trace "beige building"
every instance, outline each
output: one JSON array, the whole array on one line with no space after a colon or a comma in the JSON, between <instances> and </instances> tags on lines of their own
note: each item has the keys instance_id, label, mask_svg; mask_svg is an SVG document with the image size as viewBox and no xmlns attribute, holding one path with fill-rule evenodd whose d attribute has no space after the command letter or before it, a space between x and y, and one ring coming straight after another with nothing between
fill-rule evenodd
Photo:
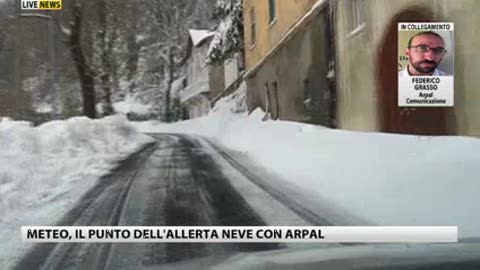
<instances>
[{"instance_id":1,"label":"beige building","mask_svg":"<svg viewBox=\"0 0 480 270\"><path fill-rule=\"evenodd\" d=\"M248 91L247 102L251 110L260 107L269 113L272 118L308 122L330 126L334 126L334 108L333 104L334 96L331 85L327 78L329 71L329 63L333 61L333 53L329 42L330 36L327 5L311 0L287 1L273 0L265 1L245 0L243 4L244 20L246 70L245 77Z\"/></svg>"},{"instance_id":2,"label":"beige building","mask_svg":"<svg viewBox=\"0 0 480 270\"><path fill-rule=\"evenodd\" d=\"M276 0L260 1L244 0L244 16L246 71L245 77L248 89L248 103L250 111L260 106L269 112L273 118L309 122L351 130L378 131L398 133L444 135L448 134L480 136L480 92L477 88L480 83L480 53L477 49L480 44L480 38L474 33L476 25L480 25L480 1L472 0L311 0L286 1ZM397 85L399 64L397 22L453 22L455 26L455 54L454 59L455 81L455 106L451 108L398 108L397 103Z\"/></svg>"},{"instance_id":3,"label":"beige building","mask_svg":"<svg viewBox=\"0 0 480 270\"><path fill-rule=\"evenodd\" d=\"M450 134L480 136L480 93L479 89L480 53L477 49L480 44L480 37L474 34L476 25L480 25L480 1L472 0L399 0L395 1L385 0L340 0L330 2L335 4L337 66L337 117L338 127L348 129L420 134ZM425 22L427 21L438 22L453 22L455 26L455 58L454 62L455 78L455 108L416 108L404 109L398 108L396 94L398 56L397 35L397 22Z\"/></svg>"},{"instance_id":4,"label":"beige building","mask_svg":"<svg viewBox=\"0 0 480 270\"><path fill-rule=\"evenodd\" d=\"M245 29L244 30L245 35L246 57L246 70L250 69L264 58L267 53L273 48L277 46L280 41L296 22L306 14L317 0L283 1L279 0L273 1L244 0L243 7Z\"/></svg>"}]
</instances>

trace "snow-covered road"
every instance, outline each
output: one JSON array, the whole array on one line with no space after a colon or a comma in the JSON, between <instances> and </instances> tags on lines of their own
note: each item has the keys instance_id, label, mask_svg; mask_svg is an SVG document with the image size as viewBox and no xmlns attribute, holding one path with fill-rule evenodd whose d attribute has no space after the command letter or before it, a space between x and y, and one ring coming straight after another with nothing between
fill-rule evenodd
<instances>
[{"instance_id":1,"label":"snow-covered road","mask_svg":"<svg viewBox=\"0 0 480 270\"><path fill-rule=\"evenodd\" d=\"M201 226L214 225L225 226L300 225L327 225L326 220L308 209L304 208L297 202L288 198L277 189L260 180L256 174L245 167L246 161L239 161L215 144L197 136L168 134L151 135L156 139L157 143L123 161L119 167L110 174L101 179L57 225L67 226L71 225L78 226L90 225L103 226L121 225L128 226L173 226L178 225ZM35 268L50 269L135 269L142 267L168 264L203 257L220 258L240 252L279 249L287 245L272 243L244 244L217 244L189 243L185 244L165 243L129 244L62 243L58 244L38 244L17 264L16 269L31 269Z\"/></svg>"}]
</instances>

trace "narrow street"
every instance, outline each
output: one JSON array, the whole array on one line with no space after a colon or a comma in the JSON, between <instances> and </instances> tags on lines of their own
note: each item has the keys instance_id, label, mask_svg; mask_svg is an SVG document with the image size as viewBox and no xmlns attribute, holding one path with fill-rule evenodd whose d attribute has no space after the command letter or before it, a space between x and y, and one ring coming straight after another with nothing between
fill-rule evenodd
<instances>
[{"instance_id":1,"label":"narrow street","mask_svg":"<svg viewBox=\"0 0 480 270\"><path fill-rule=\"evenodd\" d=\"M274 188L267 185L237 162L219 147L199 137L169 134L154 134L156 142L120 163L117 169L101 179L57 225L62 226L116 226L206 226L210 225L227 226L255 226L270 225L257 212L269 212L268 205L280 204L288 210L282 210L286 223L298 225L320 224L327 225L326 221L287 198ZM15 269L131 269L176 263L192 259L212 257L220 258L239 252L261 251L283 248L284 244L269 243L259 244L214 244L192 243L183 244L167 243L127 244L62 243L58 244L37 244L17 265ZM256 205L265 205L264 209L253 209L251 205L238 190L238 182L231 178L232 172L244 176L244 180L260 191L250 196L255 196L254 200L260 200ZM228 172L218 164L218 159L234 168ZM269 198L270 202L261 202Z\"/></svg>"}]
</instances>

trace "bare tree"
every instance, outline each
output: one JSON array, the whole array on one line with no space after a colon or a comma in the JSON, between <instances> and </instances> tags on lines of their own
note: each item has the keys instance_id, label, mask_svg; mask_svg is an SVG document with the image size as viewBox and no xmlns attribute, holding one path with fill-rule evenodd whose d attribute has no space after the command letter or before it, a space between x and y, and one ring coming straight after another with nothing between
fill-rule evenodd
<instances>
[{"instance_id":1,"label":"bare tree","mask_svg":"<svg viewBox=\"0 0 480 270\"><path fill-rule=\"evenodd\" d=\"M129 84L129 91L131 94L136 86L135 79L138 69L139 53L139 49L140 45L137 36L139 33L139 9L137 0L128 0L126 4L127 7L130 11L129 16L126 16L126 31L127 53L127 59L126 63L127 73L126 77Z\"/></svg>"},{"instance_id":2,"label":"bare tree","mask_svg":"<svg viewBox=\"0 0 480 270\"><path fill-rule=\"evenodd\" d=\"M82 91L83 101L83 111L84 115L90 118L96 118L95 85L94 78L95 76L93 71L88 64L83 50L81 45L82 33L82 20L83 18L81 2L80 0L74 0L72 7L72 18L69 36L69 46L72 57L79 76Z\"/></svg>"},{"instance_id":3,"label":"bare tree","mask_svg":"<svg viewBox=\"0 0 480 270\"><path fill-rule=\"evenodd\" d=\"M112 52L112 49L115 31L110 30L107 20L108 15L107 12L108 12L106 0L97 0L97 9L99 24L99 28L97 32L98 46L98 52L100 55L100 67L99 74L101 85L103 92L102 100L103 110L103 115L109 115L113 113L113 110L111 98L112 93L111 76L112 71L111 66L110 56ZM110 37L106 34L110 33L112 35Z\"/></svg>"},{"instance_id":4,"label":"bare tree","mask_svg":"<svg viewBox=\"0 0 480 270\"><path fill-rule=\"evenodd\" d=\"M61 35L55 50L58 62L61 67L60 81L64 86L61 94L65 103L65 96L74 107L77 102L83 103L81 107L84 115L93 118L97 116L96 108L97 94L101 99L104 114L112 113L112 104L115 99L122 99L126 92L149 103L155 102L155 112L168 120L172 119L170 93L172 82L181 75L181 60L184 55L189 28L208 28L211 24L212 0L127 0L120 2L113 0L70 0L64 2L64 8L62 12L48 14L42 13L16 14L16 18L28 16L55 21L56 36ZM49 91L50 77L56 74L54 69L60 70L49 62L48 49L43 48L48 42L35 41L47 37L43 31L14 31L24 33L20 39L26 47L18 52L24 59L9 54L10 66L21 68L19 72L11 73L23 77L18 80L7 79L20 82L26 79L33 82L33 77L38 76L40 67L46 80L42 87ZM14 34L11 30L6 37L10 50L16 48L12 42ZM15 0L6 1L12 8L18 6ZM12 24L10 20L0 21L0 26ZM67 108L70 116L76 108ZM0 30L0 42L4 32ZM42 22L38 27L45 26Z\"/></svg>"},{"instance_id":5,"label":"bare tree","mask_svg":"<svg viewBox=\"0 0 480 270\"><path fill-rule=\"evenodd\" d=\"M172 120L171 99L171 89L173 81L178 77L178 71L185 53L186 42L188 37L188 28L199 28L208 27L212 11L207 9L212 5L211 1L199 0L195 1L189 0L164 0L160 2L149 0L142 0L143 5L146 9L147 14L152 18L151 26L151 32L155 34L156 41L140 49L144 52L155 49L157 58L160 62L163 69L163 78L165 82L164 120L168 122Z\"/></svg>"}]
</instances>

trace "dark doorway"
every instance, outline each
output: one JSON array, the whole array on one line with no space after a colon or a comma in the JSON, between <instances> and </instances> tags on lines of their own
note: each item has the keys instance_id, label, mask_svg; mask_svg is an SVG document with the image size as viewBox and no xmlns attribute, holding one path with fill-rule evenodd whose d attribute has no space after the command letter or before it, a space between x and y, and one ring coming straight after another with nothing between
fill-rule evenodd
<instances>
[{"instance_id":1,"label":"dark doorway","mask_svg":"<svg viewBox=\"0 0 480 270\"><path fill-rule=\"evenodd\" d=\"M272 118L275 119L279 119L280 117L279 103L278 90L278 84L277 82L273 82L272 84L272 88L273 94L274 104L272 105ZM274 111L275 113L274 115L273 113Z\"/></svg>"},{"instance_id":2,"label":"dark doorway","mask_svg":"<svg viewBox=\"0 0 480 270\"><path fill-rule=\"evenodd\" d=\"M407 9L394 16L386 30L378 51L376 70L379 112L381 115L381 131L385 132L411 134L426 135L447 135L453 133L448 131L447 124L447 115L451 113L450 108L412 108L398 107L398 70L397 49L398 43L397 26L398 22L432 22L436 20L433 13L430 9L416 6Z\"/></svg>"}]
</instances>

